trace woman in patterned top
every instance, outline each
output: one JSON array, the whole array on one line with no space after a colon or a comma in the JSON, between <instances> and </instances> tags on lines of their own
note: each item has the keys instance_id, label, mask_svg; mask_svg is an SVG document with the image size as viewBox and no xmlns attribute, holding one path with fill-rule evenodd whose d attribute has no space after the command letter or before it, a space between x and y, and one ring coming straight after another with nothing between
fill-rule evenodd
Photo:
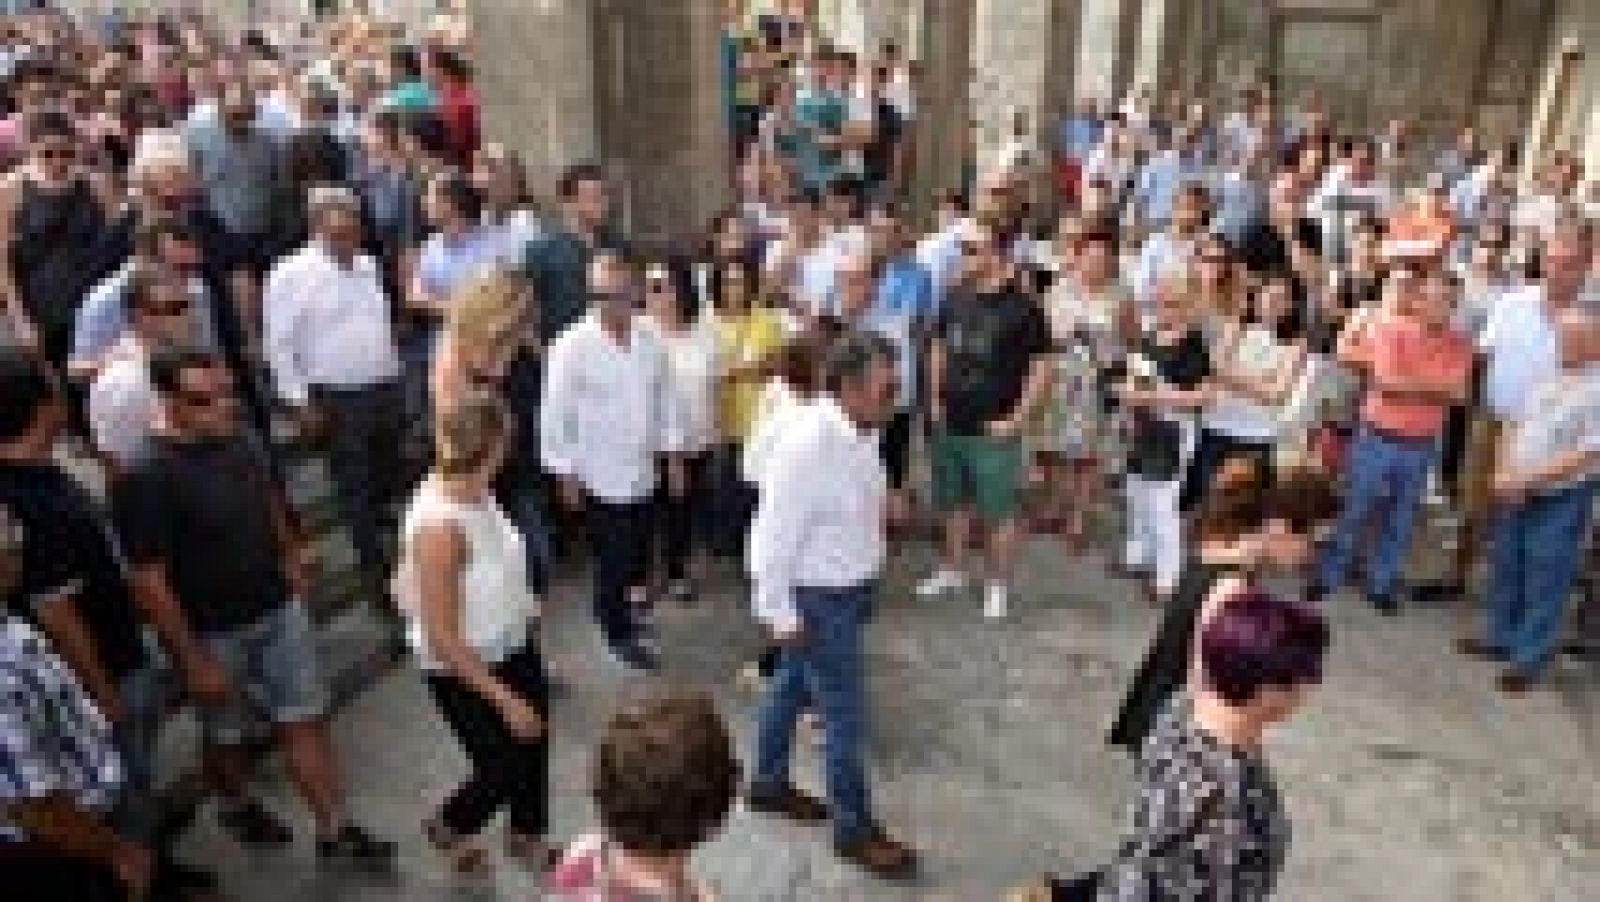
<instances>
[{"instance_id":1,"label":"woman in patterned top","mask_svg":"<svg viewBox=\"0 0 1600 902\"><path fill-rule=\"evenodd\" d=\"M1264 733L1299 710L1309 689L1319 684L1330 633L1321 613L1310 607L1278 599L1237 583L1223 582L1202 623L1188 692L1173 698L1144 747L1137 770L1138 792L1132 807L1130 831L1112 865L1098 875L1098 902L1133 902L1157 898L1225 902L1250 902L1271 898L1286 857L1291 827L1264 749Z\"/></svg>"}]
</instances>

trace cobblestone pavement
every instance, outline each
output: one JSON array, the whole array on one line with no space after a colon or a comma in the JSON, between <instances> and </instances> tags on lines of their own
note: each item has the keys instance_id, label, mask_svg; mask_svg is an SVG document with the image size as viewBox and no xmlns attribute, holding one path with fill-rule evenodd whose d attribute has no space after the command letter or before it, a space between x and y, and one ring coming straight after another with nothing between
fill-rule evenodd
<instances>
[{"instance_id":1,"label":"cobblestone pavement","mask_svg":"<svg viewBox=\"0 0 1600 902\"><path fill-rule=\"evenodd\" d=\"M1071 558L1041 544L1033 549L1010 622L984 624L976 599L920 603L907 590L923 554L912 550L896 560L872 634L873 781L883 821L926 853L926 877L910 888L874 883L832 859L821 834L736 813L723 837L701 853L697 864L728 900L997 900L1007 887L1043 870L1068 870L1102 861L1117 839L1131 769L1100 742L1127 675L1140 655L1156 614L1092 558ZM1303 715L1273 739L1273 758L1294 817L1295 840L1281 898L1291 900L1414 900L1418 902L1562 902L1600 899L1600 759L1594 673L1569 660L1555 675L1556 688L1505 701L1492 689L1493 669L1454 656L1455 615L1439 609L1412 609L1396 620L1383 620L1350 598L1330 601L1337 637L1324 688ZM412 672L401 668L340 713L337 734L359 814L404 843L402 874L384 885L317 872L306 842L280 854L248 856L223 842L203 815L185 843L190 857L221 863L228 888L241 900L529 900L541 897L534 881L507 870L490 883L454 883L418 838L418 824L464 766ZM588 746L605 712L637 685L599 663L580 583L568 581L551 599L545 649L567 690L553 710L555 822L563 836L590 825L585 789ZM732 677L757 640L738 594L724 589L689 608L662 610L669 679L713 689L744 740L750 736L751 702ZM280 774L268 771L268 785L281 811L299 812ZM800 781L817 786L818 756L813 748L797 758Z\"/></svg>"}]
</instances>

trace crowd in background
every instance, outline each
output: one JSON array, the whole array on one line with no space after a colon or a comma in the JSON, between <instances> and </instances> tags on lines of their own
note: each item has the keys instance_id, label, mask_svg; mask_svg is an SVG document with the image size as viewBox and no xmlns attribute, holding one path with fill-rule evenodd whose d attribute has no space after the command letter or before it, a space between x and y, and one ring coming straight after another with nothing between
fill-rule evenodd
<instances>
[{"instance_id":1,"label":"crowd in background","mask_svg":"<svg viewBox=\"0 0 1600 902\"><path fill-rule=\"evenodd\" d=\"M286 846L296 832L250 789L247 751L266 736L277 742L313 819L321 860L385 871L396 849L357 822L325 726L328 700L307 605L320 581L291 471L295 447L324 459L364 599L385 618L472 767L424 826L425 839L464 872L490 867L485 827L505 809L505 851L571 898L706 898L687 856L720 829L742 780L753 811L829 823L840 856L886 878L914 874L918 857L875 820L866 781L865 633L886 558L937 524L937 565L913 589L924 600L976 591L986 621L1017 616L1021 547L1039 533L1078 567L1108 566L1141 586L1164 618L1109 739L1140 758L1128 839L1106 869L1051 883L1050 898L1269 898L1288 847L1287 817L1261 743L1318 682L1329 631L1319 610L1352 584L1384 616L1415 600L1460 606L1460 652L1499 663L1498 687L1520 695L1550 673L1585 570L1600 466L1600 182L1565 151L1525 161L1516 142L1489 146L1473 131L1426 137L1401 120L1368 134L1332 120L1317 95L1282 99L1262 84L1220 101L1176 95L1085 99L1037 134L1023 115L1000 147L968 159L967 191L914 197L917 70L893 44L861 56L833 47L796 2L760 18L730 12L724 43L725 108L737 200L684 247L643 246L617 229L603 166L574 164L539 204L514 151L485 139L460 23L408 35L359 18L234 39L195 16L80 23L49 15L6 18L0 204L0 590L0 876L63 898L198 897L215 877L173 859L157 817L153 745L175 692L198 710L216 819L242 845ZM598 745L593 790L603 828L559 856L548 818L548 675L535 628L545 590L585 553L600 654L631 675L661 669L653 611L732 585L773 637L743 676L763 692L747 774L707 700L673 693L626 706ZM828 800L803 794L787 774L797 723L820 723ZM1430 510L1458 525L1441 578L1419 583L1411 550Z\"/></svg>"}]
</instances>

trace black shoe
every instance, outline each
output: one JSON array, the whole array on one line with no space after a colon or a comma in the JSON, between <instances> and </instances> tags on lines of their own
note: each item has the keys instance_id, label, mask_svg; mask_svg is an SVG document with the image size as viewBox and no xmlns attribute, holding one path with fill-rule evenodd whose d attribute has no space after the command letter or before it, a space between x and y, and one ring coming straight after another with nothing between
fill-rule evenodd
<instances>
[{"instance_id":1,"label":"black shoe","mask_svg":"<svg viewBox=\"0 0 1600 902\"><path fill-rule=\"evenodd\" d=\"M1461 639L1457 644L1457 648L1460 653L1466 656L1483 660L1498 662L1504 662L1507 656L1502 650L1483 640L1469 637Z\"/></svg>"},{"instance_id":2,"label":"black shoe","mask_svg":"<svg viewBox=\"0 0 1600 902\"><path fill-rule=\"evenodd\" d=\"M148 896L149 900L171 900L177 902L214 898L219 893L219 882L214 874L185 865L166 854L161 854L157 860Z\"/></svg>"},{"instance_id":3,"label":"black shoe","mask_svg":"<svg viewBox=\"0 0 1600 902\"><path fill-rule=\"evenodd\" d=\"M281 847L292 843L294 839L293 830L254 798L218 811L217 819L222 828L235 842L247 847Z\"/></svg>"},{"instance_id":4,"label":"black shoe","mask_svg":"<svg viewBox=\"0 0 1600 902\"><path fill-rule=\"evenodd\" d=\"M1466 594L1466 588L1463 584L1450 580L1444 580L1417 584L1411 589L1410 596L1413 600L1424 603L1441 603L1450 602L1460 598Z\"/></svg>"},{"instance_id":5,"label":"black shoe","mask_svg":"<svg viewBox=\"0 0 1600 902\"><path fill-rule=\"evenodd\" d=\"M1387 617L1399 615L1399 603L1392 594L1371 594L1367 599L1370 605L1380 614Z\"/></svg>"},{"instance_id":6,"label":"black shoe","mask_svg":"<svg viewBox=\"0 0 1600 902\"><path fill-rule=\"evenodd\" d=\"M349 822L332 837L321 837L316 841L318 859L325 863L347 863L366 870L383 871L392 869L397 847L392 842L375 838L358 825Z\"/></svg>"},{"instance_id":7,"label":"black shoe","mask_svg":"<svg viewBox=\"0 0 1600 902\"><path fill-rule=\"evenodd\" d=\"M1329 594L1327 588L1315 583L1309 583L1305 588L1303 595L1306 602L1312 604L1320 604Z\"/></svg>"},{"instance_id":8,"label":"black shoe","mask_svg":"<svg viewBox=\"0 0 1600 902\"><path fill-rule=\"evenodd\" d=\"M825 802L798 789L791 784L778 787L751 787L746 796L746 809L756 813L775 816L802 823L818 823L829 819L829 808Z\"/></svg>"},{"instance_id":9,"label":"black shoe","mask_svg":"<svg viewBox=\"0 0 1600 902\"><path fill-rule=\"evenodd\" d=\"M610 648L611 659L624 668L635 673L650 674L660 670L660 660L653 651L637 641L625 645Z\"/></svg>"}]
</instances>

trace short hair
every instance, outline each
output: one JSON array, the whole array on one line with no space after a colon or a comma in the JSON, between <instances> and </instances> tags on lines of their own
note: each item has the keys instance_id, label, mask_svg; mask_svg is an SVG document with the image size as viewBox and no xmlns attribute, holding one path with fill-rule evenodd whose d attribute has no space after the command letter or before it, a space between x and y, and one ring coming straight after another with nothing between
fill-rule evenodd
<instances>
[{"instance_id":1,"label":"short hair","mask_svg":"<svg viewBox=\"0 0 1600 902\"><path fill-rule=\"evenodd\" d=\"M442 49L433 53L433 62L436 69L448 77L458 81L466 80L472 75L472 67L460 54L448 49Z\"/></svg>"},{"instance_id":2,"label":"short hair","mask_svg":"<svg viewBox=\"0 0 1600 902\"><path fill-rule=\"evenodd\" d=\"M175 216L159 215L141 222L135 231L134 246L136 253L143 257L152 258L156 257L163 241L167 240L184 243L196 243L197 236L192 226L184 220Z\"/></svg>"},{"instance_id":3,"label":"short hair","mask_svg":"<svg viewBox=\"0 0 1600 902\"><path fill-rule=\"evenodd\" d=\"M625 704L612 718L597 748L592 767L592 793L605 836L627 851L658 855L688 852L716 835L724 825L735 798L741 770L731 738L711 699L703 694L664 693Z\"/></svg>"},{"instance_id":4,"label":"short hair","mask_svg":"<svg viewBox=\"0 0 1600 902\"><path fill-rule=\"evenodd\" d=\"M192 343L158 347L150 353L147 366L150 382L155 391L162 396L171 396L182 392L182 374L197 369L208 369L223 365L221 357L212 350Z\"/></svg>"},{"instance_id":5,"label":"short hair","mask_svg":"<svg viewBox=\"0 0 1600 902\"><path fill-rule=\"evenodd\" d=\"M1308 605L1286 601L1251 588L1227 601L1200 629L1198 662L1205 687L1231 705L1245 705L1256 699L1264 689L1287 689L1319 683L1331 633L1321 612Z\"/></svg>"},{"instance_id":6,"label":"short hair","mask_svg":"<svg viewBox=\"0 0 1600 902\"><path fill-rule=\"evenodd\" d=\"M820 373L819 337L805 334L792 337L779 347L772 357L772 370L775 376L797 394L809 397L817 392Z\"/></svg>"},{"instance_id":7,"label":"short hair","mask_svg":"<svg viewBox=\"0 0 1600 902\"><path fill-rule=\"evenodd\" d=\"M579 186L586 182L605 182L605 173L603 167L597 162L580 162L567 167L560 175L557 186L558 197L563 200L569 200L576 196Z\"/></svg>"},{"instance_id":8,"label":"short hair","mask_svg":"<svg viewBox=\"0 0 1600 902\"><path fill-rule=\"evenodd\" d=\"M1089 245L1103 245L1114 258L1118 252L1119 244L1116 233L1110 229L1100 228L1090 228L1078 236L1077 244L1080 249Z\"/></svg>"},{"instance_id":9,"label":"short hair","mask_svg":"<svg viewBox=\"0 0 1600 902\"><path fill-rule=\"evenodd\" d=\"M821 371L823 388L830 393L837 394L846 387L860 382L875 365L894 362L897 356L894 345L882 335L854 330L846 330L830 343L822 357Z\"/></svg>"},{"instance_id":10,"label":"short hair","mask_svg":"<svg viewBox=\"0 0 1600 902\"><path fill-rule=\"evenodd\" d=\"M477 188L468 176L458 172L450 171L436 177L429 188L438 190L443 198L469 221L477 222L482 215L483 199Z\"/></svg>"},{"instance_id":11,"label":"short hair","mask_svg":"<svg viewBox=\"0 0 1600 902\"><path fill-rule=\"evenodd\" d=\"M0 347L0 441L9 442L17 440L27 434L37 422L40 412L59 398L60 388L54 376L45 363L19 347Z\"/></svg>"},{"instance_id":12,"label":"short hair","mask_svg":"<svg viewBox=\"0 0 1600 902\"><path fill-rule=\"evenodd\" d=\"M434 466L444 476L466 476L480 469L499 445L509 437L514 426L510 409L499 393L487 388L474 386L465 390L460 396L438 410L435 416L435 447Z\"/></svg>"},{"instance_id":13,"label":"short hair","mask_svg":"<svg viewBox=\"0 0 1600 902\"><path fill-rule=\"evenodd\" d=\"M389 62L400 75L409 78L415 78L420 77L422 70L421 58L419 53L414 47L403 45L392 48L389 54Z\"/></svg>"},{"instance_id":14,"label":"short hair","mask_svg":"<svg viewBox=\"0 0 1600 902\"><path fill-rule=\"evenodd\" d=\"M1330 521L1338 511L1338 496L1327 476L1308 470L1287 470L1274 477L1268 469L1245 458L1229 458L1202 500L1198 516L1197 535L1203 541L1230 541L1259 530L1269 521L1284 521L1297 533L1310 534L1321 524Z\"/></svg>"},{"instance_id":15,"label":"short hair","mask_svg":"<svg viewBox=\"0 0 1600 902\"><path fill-rule=\"evenodd\" d=\"M72 118L64 111L52 107L33 112L26 120L26 134L29 140L44 138L61 138L75 141L78 136L78 129Z\"/></svg>"}]
</instances>

